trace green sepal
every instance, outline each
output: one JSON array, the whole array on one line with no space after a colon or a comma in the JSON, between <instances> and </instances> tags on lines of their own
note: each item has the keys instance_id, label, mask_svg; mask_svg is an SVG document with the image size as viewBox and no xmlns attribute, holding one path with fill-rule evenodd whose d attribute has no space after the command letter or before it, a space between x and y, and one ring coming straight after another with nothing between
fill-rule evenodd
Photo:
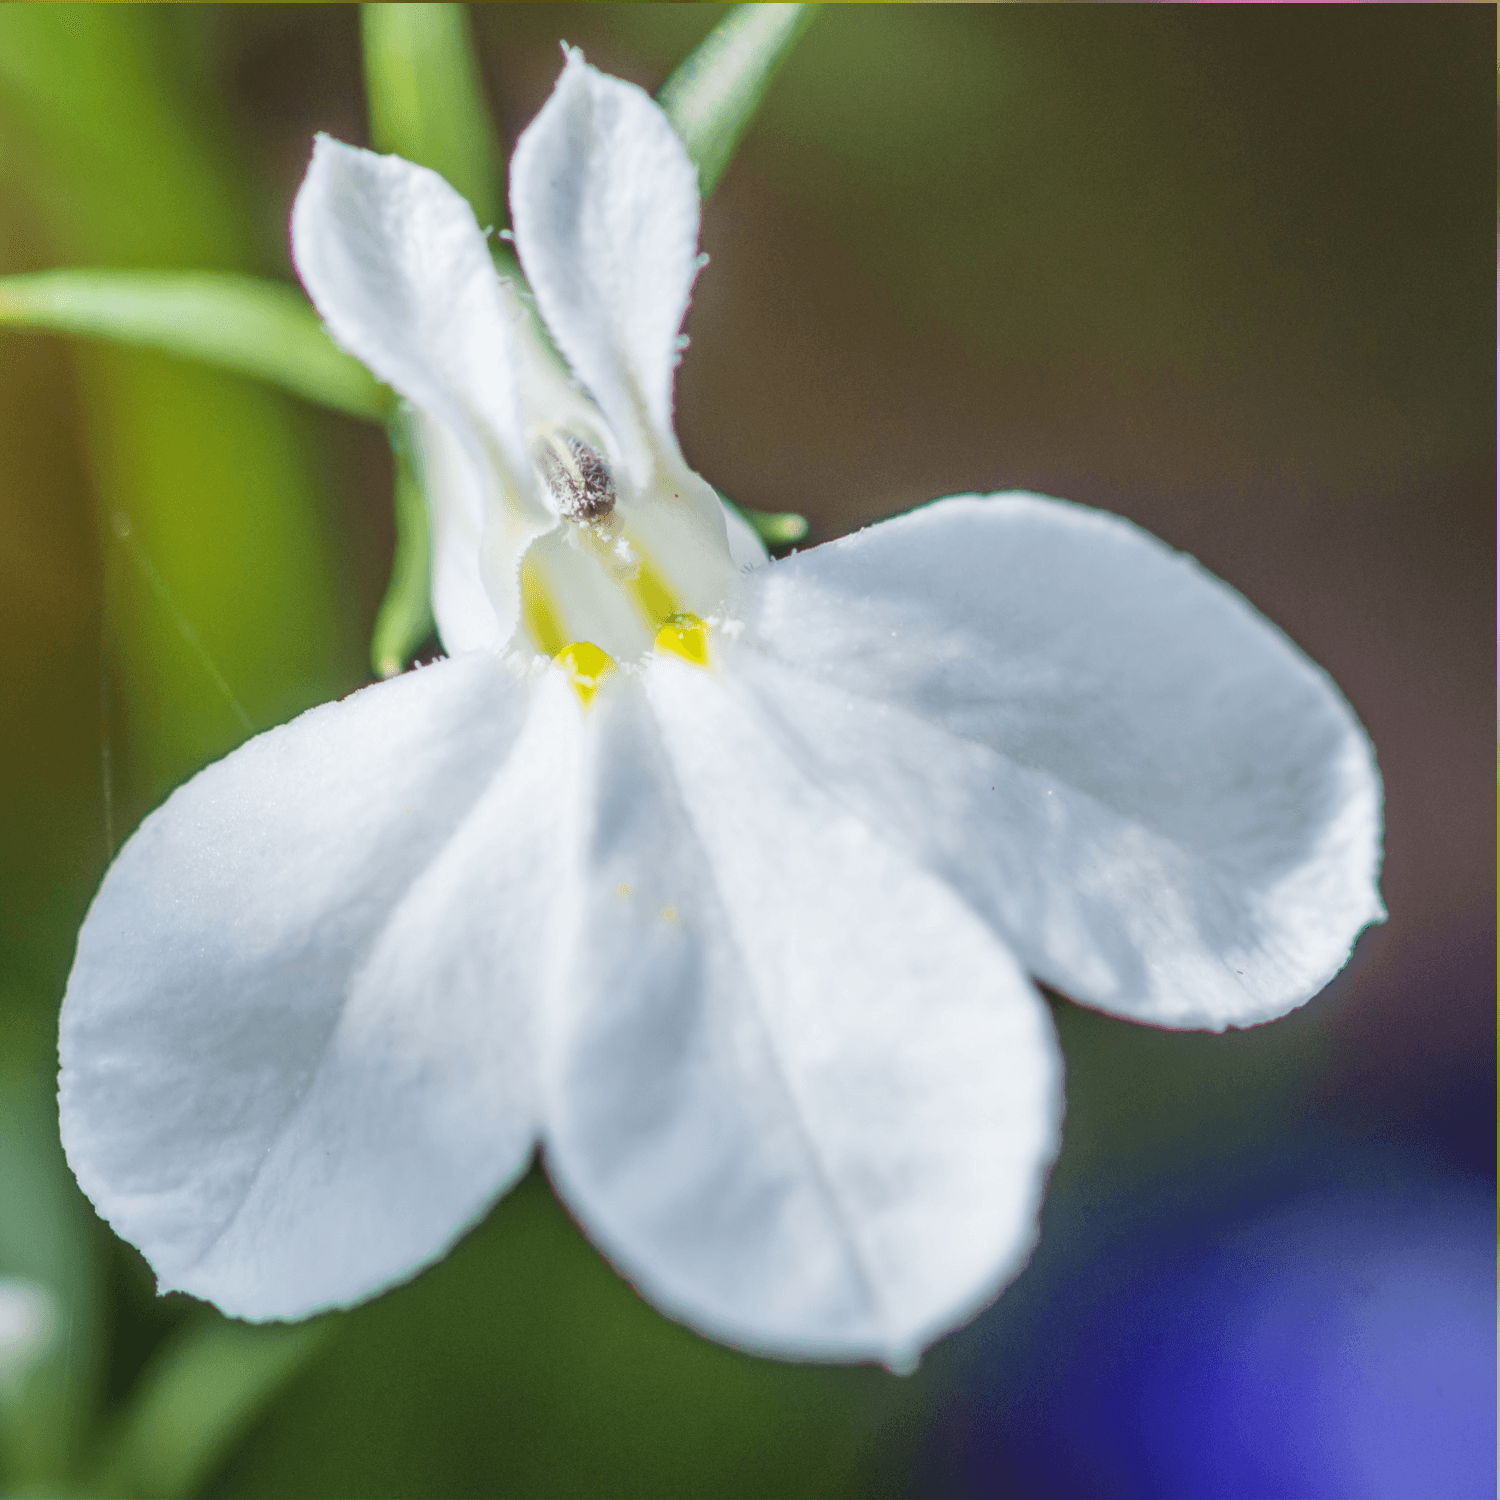
<instances>
[{"instance_id":1,"label":"green sepal","mask_svg":"<svg viewBox=\"0 0 1500 1500\"><path fill-rule=\"evenodd\" d=\"M761 540L770 549L790 547L803 540L809 532L809 524L805 516L795 513L773 513L753 510L738 504L720 490L714 492L725 506L754 529Z\"/></svg>"},{"instance_id":2,"label":"green sepal","mask_svg":"<svg viewBox=\"0 0 1500 1500\"><path fill-rule=\"evenodd\" d=\"M737 6L673 72L656 97L698 169L700 191L705 200L715 187L776 74L820 8L812 4L745 4Z\"/></svg>"},{"instance_id":3,"label":"green sepal","mask_svg":"<svg viewBox=\"0 0 1500 1500\"><path fill-rule=\"evenodd\" d=\"M298 396L367 420L385 420L394 408L396 398L355 359L337 346L303 296L285 284L232 273L62 269L0 278L0 325L72 333L170 354L269 382Z\"/></svg>"},{"instance_id":4,"label":"green sepal","mask_svg":"<svg viewBox=\"0 0 1500 1500\"><path fill-rule=\"evenodd\" d=\"M376 676L391 677L403 670L436 627L431 607L431 547L428 508L423 482L414 412L405 406L400 414L387 425L395 467L395 508L396 540L391 578L377 616L371 642L371 663Z\"/></svg>"},{"instance_id":5,"label":"green sepal","mask_svg":"<svg viewBox=\"0 0 1500 1500\"><path fill-rule=\"evenodd\" d=\"M802 541L808 533L809 523L805 517L797 513L773 513L751 510L742 510L742 514L768 547L787 547Z\"/></svg>"}]
</instances>

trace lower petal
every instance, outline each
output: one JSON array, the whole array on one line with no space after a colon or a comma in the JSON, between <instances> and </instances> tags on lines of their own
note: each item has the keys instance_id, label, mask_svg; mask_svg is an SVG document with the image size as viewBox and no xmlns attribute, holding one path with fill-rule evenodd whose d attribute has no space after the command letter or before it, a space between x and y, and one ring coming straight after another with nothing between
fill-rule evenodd
<instances>
[{"instance_id":1,"label":"lower petal","mask_svg":"<svg viewBox=\"0 0 1500 1500\"><path fill-rule=\"evenodd\" d=\"M650 709L632 692L599 698L580 834L588 871L570 964L544 1039L544 1131L549 1168L562 1193L609 1255L661 1308L719 1339L785 1357L881 1360L898 1367L994 1296L1030 1252L1046 1171L1056 1151L1061 1110L1059 1058L1047 1011L1007 951L943 884L902 859L812 783L710 673L658 659L649 672Z\"/></svg>"},{"instance_id":2,"label":"lower petal","mask_svg":"<svg viewBox=\"0 0 1500 1500\"><path fill-rule=\"evenodd\" d=\"M1375 883L1380 853L1380 785L1368 739L1330 679L1225 584L1128 523L1076 505L1017 495L948 500L774 565L763 574L751 629L763 651L745 649L735 663L741 682L851 807L964 893L1040 977L1087 1004L1158 1025L1220 1029L1272 1019L1311 997L1346 961L1359 930L1384 916Z\"/></svg>"},{"instance_id":3,"label":"lower petal","mask_svg":"<svg viewBox=\"0 0 1500 1500\"><path fill-rule=\"evenodd\" d=\"M148 819L112 867L83 927L60 1026L62 1137L79 1182L117 1232L143 1249L164 1290L186 1289L241 1317L285 1319L360 1300L436 1258L529 1160L535 1120L530 1022L539 982L525 960L539 913L532 880L556 846L547 821L568 721L526 709L526 691L490 655L476 654L392 679L261 736L184 787Z\"/></svg>"}]
</instances>

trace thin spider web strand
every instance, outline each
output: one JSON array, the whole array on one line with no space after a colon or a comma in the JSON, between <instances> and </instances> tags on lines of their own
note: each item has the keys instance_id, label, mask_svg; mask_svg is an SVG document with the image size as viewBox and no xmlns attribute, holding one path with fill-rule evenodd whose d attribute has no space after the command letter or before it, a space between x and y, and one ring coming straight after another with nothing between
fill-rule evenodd
<instances>
[{"instance_id":1,"label":"thin spider web strand","mask_svg":"<svg viewBox=\"0 0 1500 1500\"><path fill-rule=\"evenodd\" d=\"M167 586L134 533L130 520L124 512L116 511L112 518L112 530L151 587L157 598L172 618L181 636L195 655L246 731L253 734L255 726L247 712L235 696L190 622L176 605Z\"/></svg>"}]
</instances>

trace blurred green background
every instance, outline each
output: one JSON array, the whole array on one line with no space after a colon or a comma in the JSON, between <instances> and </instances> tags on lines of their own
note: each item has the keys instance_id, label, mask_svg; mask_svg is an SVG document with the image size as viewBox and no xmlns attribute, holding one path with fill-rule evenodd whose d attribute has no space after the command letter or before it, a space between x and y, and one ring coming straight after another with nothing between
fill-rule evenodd
<instances>
[{"instance_id":1,"label":"blurred green background","mask_svg":"<svg viewBox=\"0 0 1500 1500\"><path fill-rule=\"evenodd\" d=\"M996 1356L1023 1382L1039 1347L1005 1330L1068 1291L1069 1268L1194 1207L1211 1182L1217 1209L1320 1139L1380 1142L1477 1178L1493 1173L1488 618L1493 376L1489 353L1492 7L919 7L829 6L794 54L704 215L705 250L678 393L680 435L695 467L746 506L805 512L817 541L945 493L1029 488L1123 512L1223 575L1332 673L1370 729L1387 783L1389 920L1320 999L1278 1025L1220 1039L1135 1028L1056 1003L1069 1074L1069 1120L1035 1262L977 1328L933 1350L916 1376L778 1365L717 1348L658 1318L601 1262L534 1176L439 1268L327 1329L222 1430L200 1491L213 1496L861 1495L938 1491L926 1434ZM392 546L390 457L381 431L166 356L0 331L0 615L8 648L0 809L0 1271L54 1285L68 1329L26 1411L0 1392L15 1487L129 1411L170 1349L214 1318L180 1296L156 1301L144 1263L92 1219L55 1152L54 1027L77 927L111 850L171 787L257 729L360 685ZM315 130L368 142L355 6L11 7L0 12L0 274L62 265L233 269L292 280L285 224ZM472 11L485 82L507 149L552 86L564 37L600 66L654 90L719 16L718 6L497 6ZM187 1447L217 1420L177 1397L157 1411L154 1444Z\"/></svg>"}]
</instances>

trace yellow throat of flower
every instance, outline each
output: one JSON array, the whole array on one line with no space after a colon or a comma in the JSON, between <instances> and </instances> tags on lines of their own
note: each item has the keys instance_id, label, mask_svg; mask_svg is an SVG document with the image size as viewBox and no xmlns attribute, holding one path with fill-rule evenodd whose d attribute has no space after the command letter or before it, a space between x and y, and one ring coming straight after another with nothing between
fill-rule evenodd
<instances>
[{"instance_id":1,"label":"yellow throat of flower","mask_svg":"<svg viewBox=\"0 0 1500 1500\"><path fill-rule=\"evenodd\" d=\"M737 577L717 495L675 457L661 455L645 485L637 487L605 458L607 445L579 422L538 433L532 445L535 474L558 524L528 544L519 568L520 616L516 645L550 659L566 673L586 705L612 669L642 665L655 651L672 654L702 669L711 666L707 619L733 607Z\"/></svg>"}]
</instances>

